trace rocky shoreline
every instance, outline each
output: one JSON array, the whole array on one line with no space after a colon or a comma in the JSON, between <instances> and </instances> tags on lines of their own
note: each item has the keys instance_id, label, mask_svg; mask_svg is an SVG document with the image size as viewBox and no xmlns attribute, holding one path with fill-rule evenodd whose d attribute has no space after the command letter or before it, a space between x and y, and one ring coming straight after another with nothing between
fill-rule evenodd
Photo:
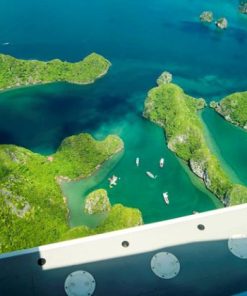
<instances>
[{"instance_id":1,"label":"rocky shoreline","mask_svg":"<svg viewBox=\"0 0 247 296\"><path fill-rule=\"evenodd\" d=\"M94 83L101 78L103 78L108 72L111 66L111 63L108 68L101 74L97 76L94 80L91 80L87 82L80 82L82 83L71 81L66 81L60 80L49 82L51 81L40 82L40 81L33 83L28 83L25 85L18 85L10 86L6 88L0 88L0 94L4 92L11 91L18 89L26 88L31 87L42 85L45 85L57 83L66 83L78 85L89 85Z\"/></svg>"},{"instance_id":2,"label":"rocky shoreline","mask_svg":"<svg viewBox=\"0 0 247 296\"><path fill-rule=\"evenodd\" d=\"M201 101L185 94L181 88L174 84L164 84L156 87L149 91L148 96L145 102L144 116L150 120L163 127L166 133L168 148L174 152L178 157L185 161L195 175L202 179L206 187L220 199L225 206L242 203L247 201L247 187L238 184L234 184L221 166L219 160L214 156L209 147L204 133L202 124L197 113L198 110L204 107Z\"/></svg>"}]
</instances>

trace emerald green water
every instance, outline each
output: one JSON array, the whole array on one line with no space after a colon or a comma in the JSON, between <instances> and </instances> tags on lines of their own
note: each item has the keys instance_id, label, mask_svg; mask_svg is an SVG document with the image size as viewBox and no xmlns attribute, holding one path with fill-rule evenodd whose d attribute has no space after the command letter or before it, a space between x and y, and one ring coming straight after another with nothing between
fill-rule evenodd
<instances>
[{"instance_id":1,"label":"emerald green water","mask_svg":"<svg viewBox=\"0 0 247 296\"><path fill-rule=\"evenodd\" d=\"M181 216L192 214L193 211L204 211L212 209L216 207L221 207L221 203L211 194L207 191L201 181L193 175L185 165L177 159L174 155L166 146L163 130L139 116L133 114L128 116L128 120L126 120L124 126L121 125L120 135L125 143L125 151L121 156L106 163L96 174L89 178L78 182L64 183L62 187L64 193L68 198L69 207L71 211L71 217L70 221L72 226L83 224L93 227L102 220L102 216L96 214L95 219L83 213L82 208L86 195L93 190L103 188L107 190L112 204L121 203L126 206L139 208L143 215L144 222L147 223L164 220ZM108 178L114 174L120 178L117 186L110 190ZM164 202L162 193L167 191L169 194L170 203L168 207ZM150 171L159 176L154 180L146 175L146 171ZM161 157L165 157L165 167L159 168L159 161ZM140 167L136 166L135 161L136 157L140 157Z\"/></svg>"},{"instance_id":2,"label":"emerald green water","mask_svg":"<svg viewBox=\"0 0 247 296\"><path fill-rule=\"evenodd\" d=\"M210 137L214 139L215 144L217 148L218 157L223 158L223 162L227 164L228 168L230 168L230 172L228 171L235 182L247 185L247 132L240 128L236 127L223 119L223 118L211 109L207 109L202 113L202 117L207 127L210 132Z\"/></svg>"},{"instance_id":3,"label":"emerald green water","mask_svg":"<svg viewBox=\"0 0 247 296\"><path fill-rule=\"evenodd\" d=\"M86 214L83 209L85 197L89 191L100 183L107 178L109 174L116 166L120 160L123 156L123 152L119 153L120 154L115 155L110 159L104 163L102 167L90 177L86 178L82 181L68 182L69 183L64 182L62 185L63 192L67 198L68 206L70 210L70 225L73 226L82 225L86 225L90 227L94 227L100 224L106 217L108 213L100 213L92 215Z\"/></svg>"},{"instance_id":4,"label":"emerald green water","mask_svg":"<svg viewBox=\"0 0 247 296\"><path fill-rule=\"evenodd\" d=\"M220 149L218 144L223 142L221 138L225 139L227 136L229 128L229 123L225 122L226 123L222 126L217 135L214 133L215 127L216 126L211 123L213 123L217 125L220 120L219 124L221 125L224 120L211 109L210 108L206 108L199 114L204 128L204 133L208 146L220 162L221 166L234 183L238 183L242 183L241 182L238 176L228 161L228 158L227 153L225 153ZM229 151L233 151L234 147L231 147ZM215 121L210 119L213 118L217 120Z\"/></svg>"}]
</instances>

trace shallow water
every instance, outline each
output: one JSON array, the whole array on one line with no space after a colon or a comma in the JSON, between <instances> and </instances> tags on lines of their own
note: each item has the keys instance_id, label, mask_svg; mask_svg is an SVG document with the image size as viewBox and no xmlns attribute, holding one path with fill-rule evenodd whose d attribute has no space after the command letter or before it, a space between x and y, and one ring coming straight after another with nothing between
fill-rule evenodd
<instances>
[{"instance_id":1,"label":"shallow water","mask_svg":"<svg viewBox=\"0 0 247 296\"><path fill-rule=\"evenodd\" d=\"M124 154L114 168L111 167L111 161L97 173L88 179L77 182L65 183L63 187L64 194L69 197L69 206L71 210L71 225L74 226L82 224L90 226L94 226L91 219L82 212L83 203L87 194L96 189L103 188L107 190L110 200L112 204L121 203L127 206L132 207L139 208L143 215L144 222L148 223L177 217L192 214L193 211L205 211L221 206L220 202L204 188L204 185L193 175L188 173L171 151L169 151L164 142L164 135L162 129L136 115L128 115L128 119L121 128L120 134L125 143L125 149ZM110 189L108 179L114 174L120 178L116 187ZM170 203L168 207L164 202L162 194L164 191L169 193ZM165 164L163 168L159 168L159 161L161 157L165 157ZM146 171L150 171L159 177L152 179L146 175ZM140 164L138 168L135 162L136 157L140 157ZM96 218L97 222L101 221Z\"/></svg>"},{"instance_id":2,"label":"shallow water","mask_svg":"<svg viewBox=\"0 0 247 296\"><path fill-rule=\"evenodd\" d=\"M108 191L112 204L120 202L128 206L141 208L146 223L189 214L194 210L203 211L218 207L219 203L173 154L166 147L162 130L142 118L143 103L148 90L154 86L157 77L162 71L167 70L173 73L174 81L184 88L189 94L209 99L222 97L227 94L239 90L245 90L247 86L246 68L247 30L247 17L237 13L237 1L228 0L210 0L204 3L193 0L146 0L142 1L122 0L85 0L61 1L2 0L0 6L0 51L20 58L49 60L54 57L76 62L92 51L102 54L113 63L107 76L92 85L80 86L61 83L18 89L0 94L0 143L17 144L47 155L55 151L60 142L64 137L81 132L91 132L98 140L110 133L116 133L125 140L125 154L112 170L105 167L98 173L106 176L102 179L95 176L78 184L73 183L63 189L68 192L71 214L71 225L87 224L94 227L98 220L92 221L80 212L85 194L96 188L108 188L107 178L114 173L121 178L117 187ZM245 155L247 145L244 134L221 119L211 111L206 111L202 115L208 129L208 137L212 138L213 148L235 178L246 184ZM224 15L228 18L229 28L223 32L216 30L213 25L205 26L198 22L198 16L202 10L212 9L217 17ZM168 207L164 205L162 191L168 191L171 203ZM146 169L158 174L157 180L150 180L145 174ZM160 170L158 164L160 157L165 157L166 163L164 169ZM141 167L135 168L135 159L138 155L141 160ZM9 41L7 46L1 44ZM236 143L240 136L242 140Z\"/></svg>"}]
</instances>

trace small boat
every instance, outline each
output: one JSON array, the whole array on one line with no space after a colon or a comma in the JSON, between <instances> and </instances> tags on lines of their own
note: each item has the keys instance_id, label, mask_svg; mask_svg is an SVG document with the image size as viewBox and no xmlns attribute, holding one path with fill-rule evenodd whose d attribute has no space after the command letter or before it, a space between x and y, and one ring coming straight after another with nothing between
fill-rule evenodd
<instances>
[{"instance_id":1,"label":"small boat","mask_svg":"<svg viewBox=\"0 0 247 296\"><path fill-rule=\"evenodd\" d=\"M159 165L160 163L160 168L163 168L164 164L164 158L161 158L160 161Z\"/></svg>"},{"instance_id":2,"label":"small boat","mask_svg":"<svg viewBox=\"0 0 247 296\"><path fill-rule=\"evenodd\" d=\"M169 205L169 203L168 192L164 192L166 193L163 193L163 197L166 204Z\"/></svg>"},{"instance_id":3,"label":"small boat","mask_svg":"<svg viewBox=\"0 0 247 296\"><path fill-rule=\"evenodd\" d=\"M9 42L5 42L1 44L4 46L6 46L10 44Z\"/></svg>"},{"instance_id":4,"label":"small boat","mask_svg":"<svg viewBox=\"0 0 247 296\"><path fill-rule=\"evenodd\" d=\"M155 179L157 178L157 175L153 175L151 172L147 171L146 172L146 173L150 178Z\"/></svg>"},{"instance_id":5,"label":"small boat","mask_svg":"<svg viewBox=\"0 0 247 296\"><path fill-rule=\"evenodd\" d=\"M114 175L112 177L108 179L110 183L110 188L112 188L112 187L117 185L118 177Z\"/></svg>"},{"instance_id":6,"label":"small boat","mask_svg":"<svg viewBox=\"0 0 247 296\"><path fill-rule=\"evenodd\" d=\"M139 157L137 157L136 160L136 166L139 167L140 161Z\"/></svg>"}]
</instances>

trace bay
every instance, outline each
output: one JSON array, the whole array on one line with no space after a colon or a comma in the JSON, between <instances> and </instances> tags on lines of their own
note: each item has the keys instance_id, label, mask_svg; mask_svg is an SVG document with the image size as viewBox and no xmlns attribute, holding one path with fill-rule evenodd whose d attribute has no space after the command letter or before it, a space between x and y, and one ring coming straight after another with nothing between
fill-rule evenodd
<instances>
[{"instance_id":1,"label":"bay","mask_svg":"<svg viewBox=\"0 0 247 296\"><path fill-rule=\"evenodd\" d=\"M68 197L71 217L70 222L72 226L84 224L95 227L102 217L98 217L93 221L82 214L82 207L86 194L97 188L104 188L108 190L112 204L121 203L127 206L136 207L142 211L145 223L191 214L193 210L204 211L222 206L217 199L208 192L200 181L166 148L164 135L161 129L142 118L143 106L148 90L155 86L156 79L162 71L167 70L173 74L174 82L182 86L189 95L203 97L208 101L215 97L222 97L229 93L246 89L247 83L246 71L247 25L246 17L237 13L238 0L210 0L206 2L183 0L146 0L142 1L124 0L83 0L61 1L2 0L0 4L0 52L20 58L48 60L54 58L59 58L73 62L81 59L93 51L103 55L112 62L112 67L106 76L92 85L82 86L59 83L17 89L0 93L0 144L16 144L46 155L53 153L63 138L81 132L90 132L99 140L111 133L121 136L125 143L125 151L122 157L112 165L107 163L94 175L88 179L66 185L63 189ZM208 130L208 136L212 141L212 147L232 176L244 183L246 179L244 135L216 118L212 111L206 111L202 116ZM213 10L216 17L226 16L229 22L229 28L225 31L216 30L215 25L205 26L199 23L198 17L203 10ZM107 178L113 174L121 176L117 188L109 189ZM163 191L169 191L170 207L165 206L162 196ZM149 179L145 173L148 169L159 176L156 180ZM158 165L160 157L165 157L166 164L162 171ZM240 135L243 140L237 148L233 144ZM141 163L139 169L135 165L136 156L140 157Z\"/></svg>"}]
</instances>

